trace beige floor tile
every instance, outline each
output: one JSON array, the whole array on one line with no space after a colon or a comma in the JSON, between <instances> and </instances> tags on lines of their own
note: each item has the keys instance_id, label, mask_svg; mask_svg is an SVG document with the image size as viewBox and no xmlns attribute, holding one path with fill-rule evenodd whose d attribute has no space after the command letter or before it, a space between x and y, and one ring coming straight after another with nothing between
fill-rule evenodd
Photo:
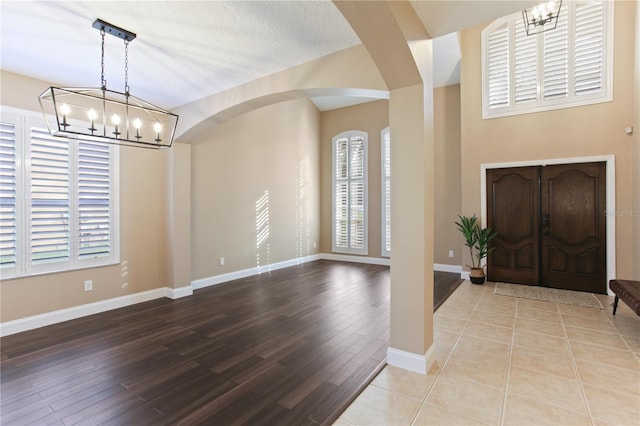
<instances>
[{"instance_id":1,"label":"beige floor tile","mask_svg":"<svg viewBox=\"0 0 640 426\"><path fill-rule=\"evenodd\" d=\"M514 346L511 354L511 365L520 367L548 374L575 380L576 376L574 371L573 364L570 356L540 351L534 349Z\"/></svg>"},{"instance_id":2,"label":"beige floor tile","mask_svg":"<svg viewBox=\"0 0 640 426\"><path fill-rule=\"evenodd\" d=\"M512 328L503 327L484 323L470 321L464 329L463 334L497 341L509 344L511 343L513 331Z\"/></svg>"},{"instance_id":3,"label":"beige floor tile","mask_svg":"<svg viewBox=\"0 0 640 426\"><path fill-rule=\"evenodd\" d=\"M459 337L459 333L453 332L446 330L434 329L434 343L438 344L439 346L444 347L453 348Z\"/></svg>"},{"instance_id":4,"label":"beige floor tile","mask_svg":"<svg viewBox=\"0 0 640 426\"><path fill-rule=\"evenodd\" d=\"M480 300L476 306L475 310L481 311L490 312L501 315L513 317L515 314L516 309L515 305L508 305L500 303L489 302Z\"/></svg>"},{"instance_id":5,"label":"beige floor tile","mask_svg":"<svg viewBox=\"0 0 640 426\"><path fill-rule=\"evenodd\" d=\"M333 426L352 426L352 424L345 421L339 418L336 422L333 423Z\"/></svg>"},{"instance_id":6,"label":"beige floor tile","mask_svg":"<svg viewBox=\"0 0 640 426\"><path fill-rule=\"evenodd\" d=\"M638 332L634 335L622 335L622 338L630 348L633 352L639 353L640 351L640 327L639 325Z\"/></svg>"},{"instance_id":7,"label":"beige floor tile","mask_svg":"<svg viewBox=\"0 0 640 426\"><path fill-rule=\"evenodd\" d=\"M565 326L573 326L583 328L587 328L605 332L615 333L616 331L614 327L607 321L592 318L588 318L580 316L570 315L561 315Z\"/></svg>"},{"instance_id":8,"label":"beige floor tile","mask_svg":"<svg viewBox=\"0 0 640 426\"><path fill-rule=\"evenodd\" d=\"M580 380L584 383L619 392L640 396L640 372L614 367L608 366L604 364L588 362L581 360L575 360Z\"/></svg>"},{"instance_id":9,"label":"beige floor tile","mask_svg":"<svg viewBox=\"0 0 640 426\"><path fill-rule=\"evenodd\" d=\"M396 367L387 365L371 383L374 385L394 393L399 393L417 400L422 401L431 387L437 375L437 371L424 375L412 372Z\"/></svg>"},{"instance_id":10,"label":"beige floor tile","mask_svg":"<svg viewBox=\"0 0 640 426\"><path fill-rule=\"evenodd\" d=\"M585 395L591 411L592 416L599 418L605 421L620 425L636 425L640 424L640 400L637 396L614 392L609 390L589 385L584 385Z\"/></svg>"},{"instance_id":11,"label":"beige floor tile","mask_svg":"<svg viewBox=\"0 0 640 426\"><path fill-rule=\"evenodd\" d=\"M620 426L613 423L607 422L601 419L596 418L592 417L594 426Z\"/></svg>"},{"instance_id":12,"label":"beige floor tile","mask_svg":"<svg viewBox=\"0 0 640 426\"><path fill-rule=\"evenodd\" d=\"M631 351L625 351L587 343L575 341L569 341L574 358L578 359L605 364L615 367L624 368L636 371L640 370L640 364L637 359Z\"/></svg>"},{"instance_id":13,"label":"beige floor tile","mask_svg":"<svg viewBox=\"0 0 640 426\"><path fill-rule=\"evenodd\" d=\"M602 332L591 329L582 328L569 326L565 326L568 339L596 344L618 349L627 350L628 348L626 344L620 336L619 334Z\"/></svg>"},{"instance_id":14,"label":"beige floor tile","mask_svg":"<svg viewBox=\"0 0 640 426\"><path fill-rule=\"evenodd\" d=\"M464 308L458 307L454 305L442 305L435 314L445 316L452 318L456 318L464 320L468 320L471 316L475 308Z\"/></svg>"},{"instance_id":15,"label":"beige floor tile","mask_svg":"<svg viewBox=\"0 0 640 426\"><path fill-rule=\"evenodd\" d=\"M490 293L486 293L477 301L480 303L485 303L498 305L505 306L516 307L518 298L500 295L495 294L492 292Z\"/></svg>"},{"instance_id":16,"label":"beige floor tile","mask_svg":"<svg viewBox=\"0 0 640 426\"><path fill-rule=\"evenodd\" d=\"M569 347L566 339L544 334L536 333L520 330L516 330L514 336L514 345L535 349L543 349L544 351L562 354L569 354Z\"/></svg>"},{"instance_id":17,"label":"beige floor tile","mask_svg":"<svg viewBox=\"0 0 640 426\"><path fill-rule=\"evenodd\" d=\"M463 334L454 348L453 353L456 354L464 354L476 357L477 358L493 358L494 360L506 363L509 353L509 345L491 340L476 337Z\"/></svg>"},{"instance_id":18,"label":"beige floor tile","mask_svg":"<svg viewBox=\"0 0 640 426\"><path fill-rule=\"evenodd\" d=\"M539 309L532 307L526 306L522 306L518 305L516 313L516 317L534 320L552 322L557 323L561 323L561 318L560 313L552 311Z\"/></svg>"},{"instance_id":19,"label":"beige floor tile","mask_svg":"<svg viewBox=\"0 0 640 426\"><path fill-rule=\"evenodd\" d=\"M458 414L489 424L498 424L500 421L504 392L490 387L466 381L451 378L441 375L437 380L427 399L427 402Z\"/></svg>"},{"instance_id":20,"label":"beige floor tile","mask_svg":"<svg viewBox=\"0 0 640 426\"><path fill-rule=\"evenodd\" d=\"M508 392L527 397L559 407L586 414L586 409L578 381L549 375L515 366L511 366L510 369L508 383Z\"/></svg>"},{"instance_id":21,"label":"beige floor tile","mask_svg":"<svg viewBox=\"0 0 640 426\"><path fill-rule=\"evenodd\" d=\"M468 320L448 316L441 314L440 315L436 314L434 317L434 329L439 330L443 330L452 332L457 333L461 333L465 326Z\"/></svg>"},{"instance_id":22,"label":"beige floor tile","mask_svg":"<svg viewBox=\"0 0 640 426\"><path fill-rule=\"evenodd\" d=\"M559 303L558 308L561 314L566 314L591 318L602 320L606 320L607 317L604 310L600 309L583 307L564 304Z\"/></svg>"},{"instance_id":23,"label":"beige floor tile","mask_svg":"<svg viewBox=\"0 0 640 426\"><path fill-rule=\"evenodd\" d=\"M503 424L506 425L521 425L525 426L536 425L591 425L591 421L587 415L523 397L516 395L508 394L507 398Z\"/></svg>"},{"instance_id":24,"label":"beige floor tile","mask_svg":"<svg viewBox=\"0 0 640 426\"><path fill-rule=\"evenodd\" d=\"M373 386L368 386L347 409L340 418L345 421L354 425L405 425L409 424L421 405L417 400Z\"/></svg>"},{"instance_id":25,"label":"beige floor tile","mask_svg":"<svg viewBox=\"0 0 640 426\"><path fill-rule=\"evenodd\" d=\"M513 327L514 321L514 317L497 314L492 312L480 311L474 311L471 317L470 316L470 321L479 322L496 325L506 327Z\"/></svg>"},{"instance_id":26,"label":"beige floor tile","mask_svg":"<svg viewBox=\"0 0 640 426\"><path fill-rule=\"evenodd\" d=\"M458 426L462 425L473 426L481 426L486 425L470 418L462 416L446 410L434 405L428 404L424 404L421 408L417 416L412 425L419 426Z\"/></svg>"},{"instance_id":27,"label":"beige floor tile","mask_svg":"<svg viewBox=\"0 0 640 426\"><path fill-rule=\"evenodd\" d=\"M475 358L475 360L466 359L466 358L454 355L449 360L443 369L441 374L453 378L471 381L477 383L494 387L504 390L506 382L507 368L507 363L496 362L490 358Z\"/></svg>"},{"instance_id":28,"label":"beige floor tile","mask_svg":"<svg viewBox=\"0 0 640 426\"><path fill-rule=\"evenodd\" d=\"M540 310L543 310L553 312L558 312L558 307L556 303L537 300L532 299L518 298L518 308L524 307L533 308Z\"/></svg>"},{"instance_id":29,"label":"beige floor tile","mask_svg":"<svg viewBox=\"0 0 640 426\"><path fill-rule=\"evenodd\" d=\"M564 328L560 322L554 322L542 321L518 317L516 320L515 328L519 330L529 331L533 332L546 334L564 338L565 336Z\"/></svg>"}]
</instances>

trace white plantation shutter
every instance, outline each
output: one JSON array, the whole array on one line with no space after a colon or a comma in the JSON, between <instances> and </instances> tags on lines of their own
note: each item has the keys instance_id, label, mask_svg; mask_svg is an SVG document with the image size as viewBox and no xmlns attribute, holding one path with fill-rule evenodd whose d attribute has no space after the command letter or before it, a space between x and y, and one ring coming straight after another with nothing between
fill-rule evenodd
<instances>
[{"instance_id":1,"label":"white plantation shutter","mask_svg":"<svg viewBox=\"0 0 640 426\"><path fill-rule=\"evenodd\" d=\"M612 85L613 1L592 0L563 2L556 28L527 36L524 27L523 18L520 12L498 19L482 31L483 119L604 102L612 100Z\"/></svg>"},{"instance_id":2,"label":"white plantation shutter","mask_svg":"<svg viewBox=\"0 0 640 426\"><path fill-rule=\"evenodd\" d=\"M488 41L489 50L488 51L488 103L490 108L508 106L510 98L509 85L509 29L506 24L489 34Z\"/></svg>"},{"instance_id":3,"label":"white plantation shutter","mask_svg":"<svg viewBox=\"0 0 640 426\"><path fill-rule=\"evenodd\" d=\"M390 129L387 127L381 131L381 151L382 177L381 181L382 191L382 255L388 257L390 256L391 250L391 170L390 147L391 143L390 134Z\"/></svg>"},{"instance_id":4,"label":"white plantation shutter","mask_svg":"<svg viewBox=\"0 0 640 426\"><path fill-rule=\"evenodd\" d=\"M366 147L367 137L366 133L353 131L344 133L333 138L333 165L334 169L333 178L333 186L334 190L333 199L333 225L334 229L333 238L333 251L339 252L363 254L367 254L367 216L366 201L367 197L366 170Z\"/></svg>"},{"instance_id":5,"label":"white plantation shutter","mask_svg":"<svg viewBox=\"0 0 640 426\"><path fill-rule=\"evenodd\" d=\"M108 256L111 249L111 237L110 196L111 192L110 181L110 149L109 145L94 142L78 141L78 185L77 189L78 209L78 257L82 259Z\"/></svg>"},{"instance_id":6,"label":"white plantation shutter","mask_svg":"<svg viewBox=\"0 0 640 426\"><path fill-rule=\"evenodd\" d=\"M0 125L0 263L2 277L10 278L112 264L119 262L117 195L118 183L117 146L91 141L51 136L44 127L42 119L29 112L20 111L13 115L3 113Z\"/></svg>"},{"instance_id":7,"label":"white plantation shutter","mask_svg":"<svg viewBox=\"0 0 640 426\"><path fill-rule=\"evenodd\" d=\"M567 19L567 7L561 9L556 29L541 33L543 41L543 93L544 99L552 99L560 97L566 97L569 92L568 88L569 80L569 41Z\"/></svg>"},{"instance_id":8,"label":"white plantation shutter","mask_svg":"<svg viewBox=\"0 0 640 426\"><path fill-rule=\"evenodd\" d=\"M604 8L602 2L580 2L576 4L575 41L574 59L575 63L574 75L575 85L575 95L581 95L588 94L600 91L603 87L604 61Z\"/></svg>"},{"instance_id":9,"label":"white plantation shutter","mask_svg":"<svg viewBox=\"0 0 640 426\"><path fill-rule=\"evenodd\" d=\"M519 104L533 102L537 100L538 69L537 62L537 37L527 35L523 19L518 19L515 21L514 50L514 70L515 104Z\"/></svg>"},{"instance_id":10,"label":"white plantation shutter","mask_svg":"<svg viewBox=\"0 0 640 426\"><path fill-rule=\"evenodd\" d=\"M0 123L0 268L2 275L14 275L13 270L17 267L18 247L17 243L18 229L17 218L18 212L17 189L17 160L16 125L3 117Z\"/></svg>"},{"instance_id":11,"label":"white plantation shutter","mask_svg":"<svg viewBox=\"0 0 640 426\"><path fill-rule=\"evenodd\" d=\"M29 183L30 193L30 218L29 245L30 261L32 265L53 262L68 262L71 255L70 222L70 168L69 143L66 138L60 138L51 136L46 129L30 128L30 149L31 167Z\"/></svg>"}]
</instances>

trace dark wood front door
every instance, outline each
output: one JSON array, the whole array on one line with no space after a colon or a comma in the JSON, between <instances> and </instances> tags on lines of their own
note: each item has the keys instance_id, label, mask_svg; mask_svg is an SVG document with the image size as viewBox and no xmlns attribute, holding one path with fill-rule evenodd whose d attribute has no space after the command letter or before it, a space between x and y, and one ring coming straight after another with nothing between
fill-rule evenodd
<instances>
[{"instance_id":1,"label":"dark wood front door","mask_svg":"<svg viewBox=\"0 0 640 426\"><path fill-rule=\"evenodd\" d=\"M487 225L500 234L494 241L495 250L488 257L488 280L499 281L601 293L606 293L606 221L605 217L606 197L606 163L574 164L487 170Z\"/></svg>"}]
</instances>

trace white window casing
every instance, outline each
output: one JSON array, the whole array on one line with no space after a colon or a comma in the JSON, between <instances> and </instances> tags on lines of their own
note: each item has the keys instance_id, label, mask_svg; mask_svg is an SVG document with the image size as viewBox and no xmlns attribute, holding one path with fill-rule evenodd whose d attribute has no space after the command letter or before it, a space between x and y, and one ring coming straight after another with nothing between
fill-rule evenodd
<instances>
[{"instance_id":1,"label":"white window casing","mask_svg":"<svg viewBox=\"0 0 640 426\"><path fill-rule=\"evenodd\" d=\"M612 85L613 43L613 1L563 1L557 28L530 36L526 35L521 12L498 19L482 31L482 63L483 119L492 118L571 107L611 101L613 97Z\"/></svg>"},{"instance_id":2,"label":"white window casing","mask_svg":"<svg viewBox=\"0 0 640 426\"><path fill-rule=\"evenodd\" d=\"M366 132L356 131L348 131L335 136L332 141L333 164L332 169L332 252L366 255L368 251L368 245L367 190L368 186L367 167L367 142L368 136Z\"/></svg>"}]
</instances>

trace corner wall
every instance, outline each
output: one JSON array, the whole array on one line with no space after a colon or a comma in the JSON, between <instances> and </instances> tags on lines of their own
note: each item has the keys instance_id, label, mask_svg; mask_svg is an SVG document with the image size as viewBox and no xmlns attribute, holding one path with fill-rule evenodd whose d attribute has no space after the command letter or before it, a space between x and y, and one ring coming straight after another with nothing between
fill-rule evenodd
<instances>
[{"instance_id":1,"label":"corner wall","mask_svg":"<svg viewBox=\"0 0 640 426\"><path fill-rule=\"evenodd\" d=\"M461 211L461 124L460 85L454 85L434 89L434 140L435 160L434 164L435 184L435 231L434 264L461 265L462 259L461 253L462 239L454 224ZM454 250L454 256L449 258L449 250Z\"/></svg>"},{"instance_id":2,"label":"corner wall","mask_svg":"<svg viewBox=\"0 0 640 426\"><path fill-rule=\"evenodd\" d=\"M307 98L278 103L246 113L221 124L209 119L202 122L181 138L181 142L191 144L191 171L192 270L191 279L198 280L257 267L259 271L267 271L269 264L300 258L317 253L319 240L319 154L320 112ZM220 258L224 258L224 265L220 265Z\"/></svg>"},{"instance_id":3,"label":"corner wall","mask_svg":"<svg viewBox=\"0 0 640 426\"><path fill-rule=\"evenodd\" d=\"M614 65L614 101L586 106L485 120L482 119L481 48L481 31L487 24L461 31L462 63L461 68L462 178L462 214L480 214L480 165L484 163L506 162L607 155L615 155L616 167L616 212L631 211L633 202L632 187L632 139L623 130L632 123L634 47L635 27L635 2L615 1ZM617 215L616 220L616 231L617 277L629 277L637 260L632 258L632 219L630 215ZM463 257L465 263L470 260Z\"/></svg>"},{"instance_id":4,"label":"corner wall","mask_svg":"<svg viewBox=\"0 0 640 426\"><path fill-rule=\"evenodd\" d=\"M635 39L634 86L633 119L631 123L634 127L633 140L632 138L633 150L632 160L633 166L633 212L632 217L633 225L632 229L633 247L633 254L632 256L634 268L632 275L634 280L640 280L640 8L636 1L635 22Z\"/></svg>"}]
</instances>

